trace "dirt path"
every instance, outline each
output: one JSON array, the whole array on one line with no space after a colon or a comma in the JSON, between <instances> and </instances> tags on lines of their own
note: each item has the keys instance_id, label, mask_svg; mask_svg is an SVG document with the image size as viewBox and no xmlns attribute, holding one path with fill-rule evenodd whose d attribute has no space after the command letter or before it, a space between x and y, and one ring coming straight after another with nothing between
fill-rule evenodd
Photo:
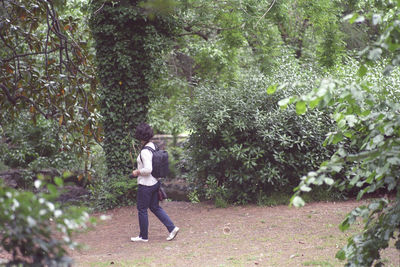
<instances>
[{"instance_id":1,"label":"dirt path","mask_svg":"<svg viewBox=\"0 0 400 267\"><path fill-rule=\"evenodd\" d=\"M337 226L347 213L361 203L352 201L336 203L312 203L300 209L292 208L287 206L267 207L248 206L219 209L207 204L195 204L183 202L167 202L162 205L174 222L181 230L176 239L170 242L166 241L167 231L157 218L150 213L149 243L136 243L130 242L130 237L138 234L137 211L135 207L126 207L108 211L95 216L108 215L112 218L99 223L95 229L81 234L75 240L86 244L87 248L79 252L74 250L71 254L75 261L75 266L171 266L175 267L210 266L343 266L343 263L334 258L338 248L345 244L348 237L356 228L344 233L339 231ZM383 257L387 266L400 267L400 256L397 250L392 246L384 252Z\"/></svg>"}]
</instances>

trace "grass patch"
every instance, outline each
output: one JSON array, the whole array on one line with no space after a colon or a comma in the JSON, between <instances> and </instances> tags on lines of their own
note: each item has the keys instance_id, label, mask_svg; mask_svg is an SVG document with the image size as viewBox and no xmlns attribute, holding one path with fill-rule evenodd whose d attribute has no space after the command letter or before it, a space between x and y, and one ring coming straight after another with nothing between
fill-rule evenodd
<instances>
[{"instance_id":1,"label":"grass patch","mask_svg":"<svg viewBox=\"0 0 400 267\"><path fill-rule=\"evenodd\" d=\"M304 266L312 266L329 267L334 267L334 265L326 261L308 261L301 264Z\"/></svg>"},{"instance_id":2,"label":"grass patch","mask_svg":"<svg viewBox=\"0 0 400 267\"><path fill-rule=\"evenodd\" d=\"M249 263L252 262L257 262L259 257L256 255L246 254L248 255L241 255L238 257L231 257L227 258L228 263L226 264L228 265L219 265L222 266L241 266L239 267L245 266L254 265Z\"/></svg>"},{"instance_id":3,"label":"grass patch","mask_svg":"<svg viewBox=\"0 0 400 267\"><path fill-rule=\"evenodd\" d=\"M215 207L218 208L227 208L229 205L227 201L228 200L226 200L223 198L218 196L217 198L216 196L215 203Z\"/></svg>"},{"instance_id":4,"label":"grass patch","mask_svg":"<svg viewBox=\"0 0 400 267\"><path fill-rule=\"evenodd\" d=\"M329 201L327 202L334 201L340 201L345 199L345 197L344 193L335 188L331 188L326 186L321 186L319 187L314 187L310 192L302 194L302 196L303 200L307 203L314 202L320 202Z\"/></svg>"},{"instance_id":5,"label":"grass patch","mask_svg":"<svg viewBox=\"0 0 400 267\"><path fill-rule=\"evenodd\" d=\"M325 186L319 186L321 187L316 187L311 191L307 193L303 193L302 196L305 202L309 203L310 202L314 202L335 201L344 200L345 198L344 194L340 191L336 189ZM289 205L293 192L289 190L281 191L259 192L257 195L257 202L256 202L258 206L265 206L270 207L282 205Z\"/></svg>"},{"instance_id":6,"label":"grass patch","mask_svg":"<svg viewBox=\"0 0 400 267\"><path fill-rule=\"evenodd\" d=\"M196 255L193 251L192 253L189 253L185 255L184 256L185 259L191 259L196 257Z\"/></svg>"},{"instance_id":7,"label":"grass patch","mask_svg":"<svg viewBox=\"0 0 400 267\"><path fill-rule=\"evenodd\" d=\"M259 193L257 196L257 205L260 206L265 206L269 207L281 205L288 205L290 201L291 195L286 193L280 192L271 192L269 193Z\"/></svg>"}]
</instances>

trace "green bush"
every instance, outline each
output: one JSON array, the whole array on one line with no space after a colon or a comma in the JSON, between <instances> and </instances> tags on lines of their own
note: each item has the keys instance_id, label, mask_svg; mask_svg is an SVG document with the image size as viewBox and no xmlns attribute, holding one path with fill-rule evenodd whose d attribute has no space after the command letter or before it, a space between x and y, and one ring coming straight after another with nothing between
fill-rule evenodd
<instances>
[{"instance_id":1,"label":"green bush","mask_svg":"<svg viewBox=\"0 0 400 267\"><path fill-rule=\"evenodd\" d=\"M169 173L168 178L178 178L182 176L182 172L183 172L182 168L183 166L182 159L184 154L184 150L181 145L172 146L174 145L172 145L167 148L167 150L169 154Z\"/></svg>"},{"instance_id":2,"label":"green bush","mask_svg":"<svg viewBox=\"0 0 400 267\"><path fill-rule=\"evenodd\" d=\"M96 210L103 210L112 208L120 206L132 205L136 202L137 182L137 178L131 178L127 176L116 177L110 178L107 181L105 177L100 177L93 181L88 187L91 193L91 206Z\"/></svg>"},{"instance_id":3,"label":"green bush","mask_svg":"<svg viewBox=\"0 0 400 267\"><path fill-rule=\"evenodd\" d=\"M62 131L57 122L44 119L39 117L34 124L26 113L22 115L9 124L0 126L0 138L4 140L0 144L0 158L8 168L27 168L33 170L50 167L57 168L63 168L67 169L79 166L78 161L71 150L70 144L62 141Z\"/></svg>"},{"instance_id":4,"label":"green bush","mask_svg":"<svg viewBox=\"0 0 400 267\"><path fill-rule=\"evenodd\" d=\"M381 256L381 252L392 244L400 251L400 178L399 174L400 156L399 151L400 129L399 98L400 73L398 68L390 70L399 61L383 59L373 57L374 53L386 47L393 47L392 39L388 37L398 33L398 12L394 18L396 27L389 26L379 40L388 42L378 48L369 48L364 51L369 57L368 64L362 65L349 61L343 69L347 68L346 75L339 80L331 79L324 80L313 90L306 94L292 97L281 102L301 103L304 108L299 111L299 116L318 104L321 109L325 107L331 111L337 125L335 131L327 135L326 144L347 142L349 146L339 146L330 159L322 163L315 171L311 171L303 177L291 200L291 204L302 207L305 203L303 193L308 192L315 186L328 185L333 185L342 190L353 190L357 195L357 201L370 194L382 197L373 200L366 205L361 205L348 213L339 227L343 231L348 230L352 224L363 222L364 226L361 232L349 237L347 243L335 256L342 260L347 260L346 266L384 266L384 261ZM339 171L343 174L340 180L336 179ZM397 59L399 55L393 54Z\"/></svg>"},{"instance_id":5,"label":"green bush","mask_svg":"<svg viewBox=\"0 0 400 267\"><path fill-rule=\"evenodd\" d=\"M332 154L332 148L322 146L326 133L332 130L332 121L326 113L316 110L298 118L295 108L284 110L279 108L278 101L286 96L294 94L298 95L310 89L315 79L312 69L308 72L298 66L289 66L283 65L274 77L267 77L253 69L250 74L245 74L241 81L227 86L212 85L208 86L200 86L196 91L196 99L186 111L191 132L188 142L188 150L187 167L190 171L188 176L195 189L201 196L214 199L224 198L232 202L240 203L255 202L260 199L259 195L275 191L290 192L298 183L299 174L304 174L309 170L315 168ZM276 82L298 82L284 89L276 87ZM210 193L210 188L215 188L214 193Z\"/></svg>"},{"instance_id":6,"label":"green bush","mask_svg":"<svg viewBox=\"0 0 400 267\"><path fill-rule=\"evenodd\" d=\"M73 248L79 247L71 238L74 231L85 228L90 216L81 208L71 206L67 207L62 207L54 201L59 196L58 189L55 185L49 184L42 189L40 188L41 180L35 180L35 186L42 191L47 191L35 194L27 191L20 191L0 185L0 227L1 245L6 251L12 255L12 260L7 264L10 266L69 266L73 260L67 256L66 247ZM58 177L54 182L58 185L62 185L62 179Z\"/></svg>"}]
</instances>

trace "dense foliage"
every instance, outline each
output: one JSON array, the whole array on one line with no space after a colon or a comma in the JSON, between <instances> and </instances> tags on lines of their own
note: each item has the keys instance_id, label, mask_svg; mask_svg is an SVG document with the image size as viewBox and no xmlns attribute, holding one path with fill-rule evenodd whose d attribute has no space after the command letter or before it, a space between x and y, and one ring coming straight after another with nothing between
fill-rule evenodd
<instances>
[{"instance_id":1,"label":"dense foliage","mask_svg":"<svg viewBox=\"0 0 400 267\"><path fill-rule=\"evenodd\" d=\"M1 132L3 139L0 143L0 149L1 153L0 158L6 165L12 168L27 168L31 170L39 170L43 168L50 167L61 169L74 168L74 166L81 167L71 152L71 145L63 141L60 127L57 122L38 118L35 125L30 120L30 115L20 115L22 121L18 120L10 123L2 127Z\"/></svg>"},{"instance_id":2,"label":"dense foliage","mask_svg":"<svg viewBox=\"0 0 400 267\"><path fill-rule=\"evenodd\" d=\"M98 135L97 128L97 116L95 108L96 91L93 69L90 64L91 57L88 48L87 27L81 27L83 21L64 10L72 7L75 3L62 1L37 1L33 0L13 1L1 0L0 41L0 127L13 120L26 120L19 115L29 113L34 124L38 117L55 120L66 129L64 138L76 144L81 155L86 154L89 142L93 141L93 137Z\"/></svg>"},{"instance_id":3,"label":"dense foliage","mask_svg":"<svg viewBox=\"0 0 400 267\"><path fill-rule=\"evenodd\" d=\"M59 195L58 188L53 184L42 186L42 180L35 180L35 187L41 191L37 193L26 191L20 191L2 186L0 186L0 224L1 246L12 255L12 260L6 264L10 266L46 266L69 266L73 260L67 256L66 247L75 248L79 245L71 240L72 234L77 231L85 229L87 223L89 219L89 215L80 208L74 207L62 207L58 204L54 204L56 199ZM54 181L58 186L62 186L63 182L62 178L58 177ZM61 232L61 237L54 233Z\"/></svg>"},{"instance_id":4,"label":"dense foliage","mask_svg":"<svg viewBox=\"0 0 400 267\"><path fill-rule=\"evenodd\" d=\"M89 154L90 146L98 136L98 116L96 112L96 85L90 61L87 30L80 16L71 12L79 12L78 3L70 1L44 1L28 0L14 1L2 0L0 5L0 147L2 155L0 161L8 168L26 168L28 172L21 187L31 188L35 178L29 171L44 167L71 167L78 155L84 158ZM68 265L72 260L66 256L66 246L75 247L76 245L71 239L72 232L87 221L88 215L79 208L63 208L54 203L58 195L58 189L53 185L48 185L47 189L40 188L41 192L24 191L8 188L0 182L0 226L1 246L14 257L9 265L24 265L41 266ZM56 184L61 185L63 180L57 177ZM38 188L40 181L34 183ZM88 177L90 172L85 168Z\"/></svg>"},{"instance_id":5,"label":"dense foliage","mask_svg":"<svg viewBox=\"0 0 400 267\"><path fill-rule=\"evenodd\" d=\"M345 175L346 180L336 181L334 185L342 189L349 188L356 188L359 200L368 193L384 192L391 195L375 200L371 204L359 207L348 214L339 227L345 231L358 217L362 218L365 224L364 229L361 233L349 238L347 245L336 254L339 259L347 259L347 266L381 266L380 251L388 247L391 240L395 240L395 247L400 251L400 218L399 135L400 131L399 102L400 94L396 85L399 76L397 68L393 73L394 68L399 65L398 56L398 49L400 42L397 37L400 23L398 19L400 2L389 11L390 16L383 20L380 14L369 14L373 24L382 26L383 30L377 41L363 52L367 65L361 65L358 70L358 80L352 83L348 83L337 80L325 80L316 89L305 95L297 97L291 97L282 101L280 105L285 106L289 103L296 103L298 114L303 114L308 110L317 106L334 107L332 115L337 125L337 130L329 135L325 144L340 143L344 140L350 140L352 151L342 145L329 160L323 163L317 171L310 172L303 177L291 202L297 206L305 205L299 194L303 191L311 191L311 185L333 184L332 174L342 171ZM376 72L378 64L384 54L390 59L385 62L386 68L379 71L391 76L371 81L367 66ZM351 15L347 19L354 20L359 15Z\"/></svg>"},{"instance_id":6,"label":"dense foliage","mask_svg":"<svg viewBox=\"0 0 400 267\"><path fill-rule=\"evenodd\" d=\"M213 1L198 1L182 0L176 2L174 8L176 12L175 17L181 24L180 32L174 39L174 45L167 62L168 71L164 71L160 79L153 81L149 112L149 120L159 132L175 134L184 127L186 119L179 110L181 105L190 105L190 101L195 98L193 91L199 84L205 84L209 81L222 84L239 79L242 68L246 69L250 66L255 66L264 73L269 73L281 64L279 58L285 53L295 54L301 61L318 62L322 66L331 67L338 63L344 52L345 42L351 42L356 34L342 31L340 19L342 12L348 12L348 8L343 8L344 1L331 1L325 0L311 1L269 1L247 0Z\"/></svg>"},{"instance_id":7,"label":"dense foliage","mask_svg":"<svg viewBox=\"0 0 400 267\"><path fill-rule=\"evenodd\" d=\"M288 110L281 110L278 105L278 101L283 97L294 93L302 94L312 86L313 71L300 73L301 66L291 65L284 65L275 77L269 77L262 74L253 69L239 81L227 87L199 87L196 91L196 100L187 108L189 125L192 132L188 141L189 155L188 163L190 172L189 176L196 186L197 192L214 199L220 198L234 202L245 203L265 200L272 191L290 192L298 182L297 175L315 167L328 158L332 152L332 148L322 146L326 133L331 130L333 124L327 115L320 111L309 113L299 118L294 109ZM292 84L283 90L273 83L278 80Z\"/></svg>"}]
</instances>

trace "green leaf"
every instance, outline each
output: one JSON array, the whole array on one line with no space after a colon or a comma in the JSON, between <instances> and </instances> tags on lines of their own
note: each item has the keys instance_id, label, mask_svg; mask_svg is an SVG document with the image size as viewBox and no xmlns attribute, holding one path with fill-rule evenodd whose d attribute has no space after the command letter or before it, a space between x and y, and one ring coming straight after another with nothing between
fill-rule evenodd
<instances>
[{"instance_id":1,"label":"green leaf","mask_svg":"<svg viewBox=\"0 0 400 267\"><path fill-rule=\"evenodd\" d=\"M346 219L339 225L339 229L343 232L347 230L350 226L349 219L347 216Z\"/></svg>"},{"instance_id":2,"label":"green leaf","mask_svg":"<svg viewBox=\"0 0 400 267\"><path fill-rule=\"evenodd\" d=\"M365 66L366 65L361 65L357 73L358 76L362 78L363 77L364 77L368 70Z\"/></svg>"},{"instance_id":3,"label":"green leaf","mask_svg":"<svg viewBox=\"0 0 400 267\"><path fill-rule=\"evenodd\" d=\"M307 108L306 104L305 102L301 100L302 101L298 101L296 104L296 113L300 115L304 114L306 112Z\"/></svg>"},{"instance_id":4,"label":"green leaf","mask_svg":"<svg viewBox=\"0 0 400 267\"><path fill-rule=\"evenodd\" d=\"M348 20L349 23L352 24L356 22L356 23L363 22L365 20L364 16L360 16L359 14L355 13L351 14L350 14L344 17L343 20L346 21Z\"/></svg>"},{"instance_id":5,"label":"green leaf","mask_svg":"<svg viewBox=\"0 0 400 267\"><path fill-rule=\"evenodd\" d=\"M355 127L353 126L357 123L357 119L355 115L348 115L344 118L346 118L347 124L351 127Z\"/></svg>"},{"instance_id":6,"label":"green leaf","mask_svg":"<svg viewBox=\"0 0 400 267\"><path fill-rule=\"evenodd\" d=\"M343 136L341 133L338 133L334 135L332 140L332 144L336 145L338 143L342 141L344 137Z\"/></svg>"},{"instance_id":7,"label":"green leaf","mask_svg":"<svg viewBox=\"0 0 400 267\"><path fill-rule=\"evenodd\" d=\"M393 165L400 165L400 158L396 157L391 157L387 159L387 163L388 162Z\"/></svg>"},{"instance_id":8,"label":"green leaf","mask_svg":"<svg viewBox=\"0 0 400 267\"><path fill-rule=\"evenodd\" d=\"M309 102L309 106L312 110L314 108L320 103L321 99L322 98L316 98L312 100Z\"/></svg>"},{"instance_id":9,"label":"green leaf","mask_svg":"<svg viewBox=\"0 0 400 267\"><path fill-rule=\"evenodd\" d=\"M346 256L345 251L342 249L337 252L335 257L339 259L340 260L345 260Z\"/></svg>"},{"instance_id":10,"label":"green leaf","mask_svg":"<svg viewBox=\"0 0 400 267\"><path fill-rule=\"evenodd\" d=\"M373 14L372 18L372 22L375 27L376 25L381 23L382 22L382 18L380 14Z\"/></svg>"},{"instance_id":11,"label":"green leaf","mask_svg":"<svg viewBox=\"0 0 400 267\"><path fill-rule=\"evenodd\" d=\"M374 143L372 144L379 145L384 139L383 135L382 135L378 134L380 135L375 136L372 141Z\"/></svg>"},{"instance_id":12,"label":"green leaf","mask_svg":"<svg viewBox=\"0 0 400 267\"><path fill-rule=\"evenodd\" d=\"M328 185L332 185L334 182L334 180L330 178L328 178L328 177L324 179L324 182Z\"/></svg>"},{"instance_id":13,"label":"green leaf","mask_svg":"<svg viewBox=\"0 0 400 267\"><path fill-rule=\"evenodd\" d=\"M300 188L300 190L304 192L308 192L311 191L311 188L306 185L302 185Z\"/></svg>"},{"instance_id":14,"label":"green leaf","mask_svg":"<svg viewBox=\"0 0 400 267\"><path fill-rule=\"evenodd\" d=\"M300 197L299 196L295 196L292 201L292 204L296 207L301 207L305 205L305 204L304 200Z\"/></svg>"},{"instance_id":15,"label":"green leaf","mask_svg":"<svg viewBox=\"0 0 400 267\"><path fill-rule=\"evenodd\" d=\"M283 99L278 102L278 106L279 105L281 109L286 109L288 104L291 102L291 98L288 97L288 98Z\"/></svg>"},{"instance_id":16,"label":"green leaf","mask_svg":"<svg viewBox=\"0 0 400 267\"><path fill-rule=\"evenodd\" d=\"M374 61L380 58L382 53L382 49L380 48L376 48L374 49L369 52L368 59L372 60L373 61Z\"/></svg>"},{"instance_id":17,"label":"green leaf","mask_svg":"<svg viewBox=\"0 0 400 267\"><path fill-rule=\"evenodd\" d=\"M69 171L65 171L63 174L63 178L65 179L71 176L73 174Z\"/></svg>"},{"instance_id":18,"label":"green leaf","mask_svg":"<svg viewBox=\"0 0 400 267\"><path fill-rule=\"evenodd\" d=\"M343 16L343 21L349 21L349 22L349 23L353 23L354 22L350 22L353 18L354 17L358 16L358 14L354 13L350 13L352 14L349 14L344 17ZM353 19L355 20L355 18Z\"/></svg>"},{"instance_id":19,"label":"green leaf","mask_svg":"<svg viewBox=\"0 0 400 267\"><path fill-rule=\"evenodd\" d=\"M59 177L55 177L54 179L54 183L58 186L60 187L63 186L63 179Z\"/></svg>"},{"instance_id":20,"label":"green leaf","mask_svg":"<svg viewBox=\"0 0 400 267\"><path fill-rule=\"evenodd\" d=\"M344 136L348 138L352 138L353 134L353 133L349 131L345 131L347 132L344 132Z\"/></svg>"},{"instance_id":21,"label":"green leaf","mask_svg":"<svg viewBox=\"0 0 400 267\"><path fill-rule=\"evenodd\" d=\"M336 164L337 165L332 165L330 166L332 170L332 171L336 172L340 172L343 167L344 166L340 165Z\"/></svg>"},{"instance_id":22,"label":"green leaf","mask_svg":"<svg viewBox=\"0 0 400 267\"><path fill-rule=\"evenodd\" d=\"M48 184L47 187L49 191L51 196L53 197L57 195L58 193L56 186L52 184Z\"/></svg>"},{"instance_id":23,"label":"green leaf","mask_svg":"<svg viewBox=\"0 0 400 267\"><path fill-rule=\"evenodd\" d=\"M371 110L367 110L363 111L360 115L360 116L365 117L371 114Z\"/></svg>"},{"instance_id":24,"label":"green leaf","mask_svg":"<svg viewBox=\"0 0 400 267\"><path fill-rule=\"evenodd\" d=\"M267 94L270 95L274 93L275 93L276 89L277 91L277 86L276 84L274 85L270 85L267 89Z\"/></svg>"}]
</instances>

